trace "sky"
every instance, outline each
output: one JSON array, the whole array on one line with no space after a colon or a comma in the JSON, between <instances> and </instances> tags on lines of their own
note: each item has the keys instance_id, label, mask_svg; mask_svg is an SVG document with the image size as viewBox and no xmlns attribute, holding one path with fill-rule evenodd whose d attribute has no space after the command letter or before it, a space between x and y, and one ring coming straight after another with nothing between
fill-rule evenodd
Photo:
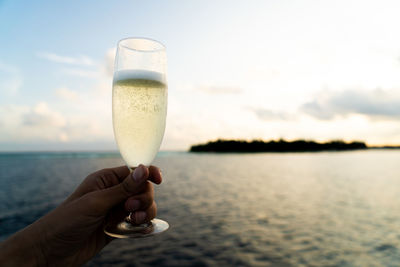
<instances>
[{"instance_id":1,"label":"sky","mask_svg":"<svg viewBox=\"0 0 400 267\"><path fill-rule=\"evenodd\" d=\"M118 40L128 37L146 37L158 40L166 46L168 61L168 115L162 150L187 150L191 145L221 138L250 139L310 139L321 141L341 139L346 141L359 140L371 145L400 144L400 37L398 33L400 2L355 0L337 1L254 1L40 1L0 0L0 151L45 150L116 150L111 119L111 97L114 55Z\"/></svg>"}]
</instances>

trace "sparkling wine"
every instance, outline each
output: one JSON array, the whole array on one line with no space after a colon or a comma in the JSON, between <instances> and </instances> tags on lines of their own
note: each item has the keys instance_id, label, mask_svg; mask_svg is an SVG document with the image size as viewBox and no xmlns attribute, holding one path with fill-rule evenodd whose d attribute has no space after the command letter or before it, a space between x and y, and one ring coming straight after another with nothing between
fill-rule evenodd
<instances>
[{"instance_id":1,"label":"sparkling wine","mask_svg":"<svg viewBox=\"0 0 400 267\"><path fill-rule=\"evenodd\" d=\"M121 154L128 166L135 167L141 164L150 165L159 149L164 133L166 121L167 103L167 88L164 75L160 73L156 72L141 70L122 70L114 73L113 90L113 122L114 134Z\"/></svg>"}]
</instances>

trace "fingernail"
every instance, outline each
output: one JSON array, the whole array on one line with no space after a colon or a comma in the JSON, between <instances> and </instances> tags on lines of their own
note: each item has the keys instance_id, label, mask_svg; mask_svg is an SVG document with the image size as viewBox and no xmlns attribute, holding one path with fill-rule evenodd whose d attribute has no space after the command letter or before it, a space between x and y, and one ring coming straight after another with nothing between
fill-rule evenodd
<instances>
[{"instance_id":1,"label":"fingernail","mask_svg":"<svg viewBox=\"0 0 400 267\"><path fill-rule=\"evenodd\" d=\"M134 171L132 175L133 179L137 182L141 182L143 178L145 173L144 174L144 169L143 165L139 165Z\"/></svg>"},{"instance_id":2,"label":"fingernail","mask_svg":"<svg viewBox=\"0 0 400 267\"><path fill-rule=\"evenodd\" d=\"M144 223L146 217L146 213L143 211L137 211L139 212L135 212L135 223L139 224Z\"/></svg>"},{"instance_id":3,"label":"fingernail","mask_svg":"<svg viewBox=\"0 0 400 267\"><path fill-rule=\"evenodd\" d=\"M140 201L138 200L132 200L129 204L131 211L134 211L139 209L140 205Z\"/></svg>"}]
</instances>

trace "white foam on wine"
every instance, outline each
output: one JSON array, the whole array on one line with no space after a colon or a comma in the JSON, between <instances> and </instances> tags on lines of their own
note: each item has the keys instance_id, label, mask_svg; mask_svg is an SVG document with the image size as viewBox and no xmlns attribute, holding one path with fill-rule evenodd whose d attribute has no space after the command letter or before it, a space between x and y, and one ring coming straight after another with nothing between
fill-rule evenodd
<instances>
[{"instance_id":1,"label":"white foam on wine","mask_svg":"<svg viewBox=\"0 0 400 267\"><path fill-rule=\"evenodd\" d=\"M165 75L161 73L145 70L120 70L114 73L114 83L118 81L125 80L137 79L146 80L150 80L157 81L161 83L166 83L165 79Z\"/></svg>"}]
</instances>

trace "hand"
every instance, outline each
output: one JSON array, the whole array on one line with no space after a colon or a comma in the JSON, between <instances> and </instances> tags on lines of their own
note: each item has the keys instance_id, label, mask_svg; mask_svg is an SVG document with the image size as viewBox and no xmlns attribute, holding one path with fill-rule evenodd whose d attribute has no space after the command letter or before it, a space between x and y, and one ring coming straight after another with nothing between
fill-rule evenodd
<instances>
[{"instance_id":1,"label":"hand","mask_svg":"<svg viewBox=\"0 0 400 267\"><path fill-rule=\"evenodd\" d=\"M136 223L148 222L156 216L156 205L154 201L154 192L153 187L149 180L156 184L160 184L162 180L161 173L157 167L151 166L147 168L141 164L132 174L126 166L101 170L89 175L71 195L59 206L54 210L28 227L19 232L1 244L0 249L0 260L14 258L22 260L25 266L29 257L33 265L48 265L53 266L80 265L86 262L99 252L106 245L113 239L102 232L108 214L113 219L116 215L120 219L132 212L131 219ZM14 256L23 255L22 259ZM15 261L13 265L19 265Z\"/></svg>"}]
</instances>

